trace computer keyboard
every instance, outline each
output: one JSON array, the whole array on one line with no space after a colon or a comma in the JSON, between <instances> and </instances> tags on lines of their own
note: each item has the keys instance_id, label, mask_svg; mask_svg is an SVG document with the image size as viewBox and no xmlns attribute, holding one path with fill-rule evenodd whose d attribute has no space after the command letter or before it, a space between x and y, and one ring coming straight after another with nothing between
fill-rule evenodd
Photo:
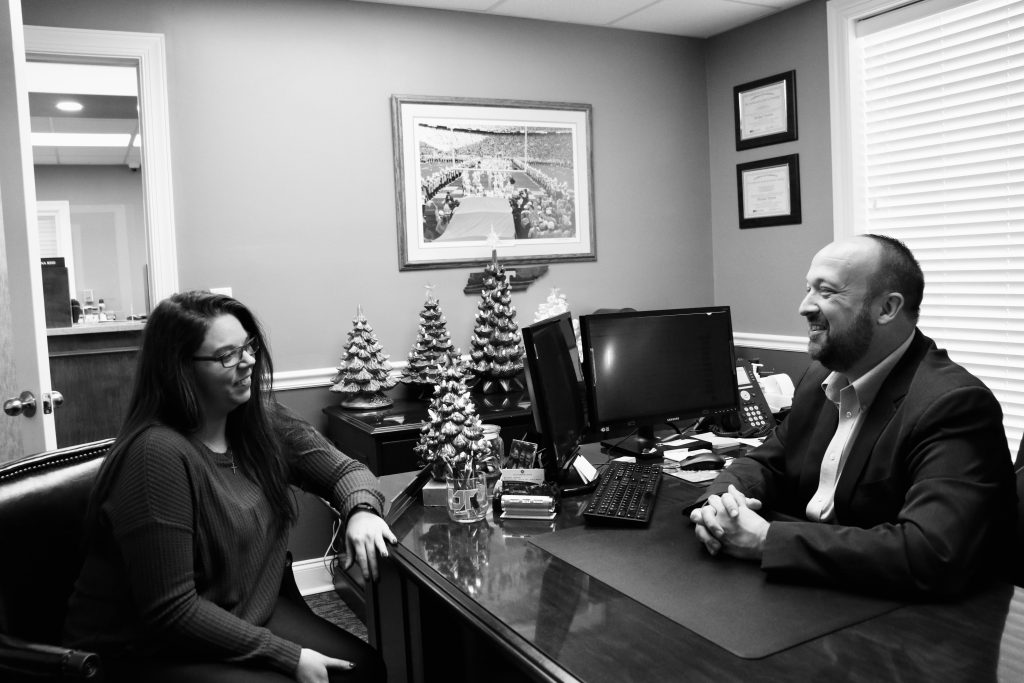
<instances>
[{"instance_id":1,"label":"computer keyboard","mask_svg":"<svg viewBox=\"0 0 1024 683\"><path fill-rule=\"evenodd\" d=\"M661 483L661 469L659 465L613 461L608 463L601 475L598 485L591 499L582 513L586 522L605 523L617 523L631 525L643 525L649 522Z\"/></svg>"}]
</instances>

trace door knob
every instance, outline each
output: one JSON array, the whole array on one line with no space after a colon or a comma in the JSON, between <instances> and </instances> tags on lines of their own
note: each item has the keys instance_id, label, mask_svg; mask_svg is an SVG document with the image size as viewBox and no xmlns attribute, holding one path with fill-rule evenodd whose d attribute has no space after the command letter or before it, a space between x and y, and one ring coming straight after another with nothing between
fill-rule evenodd
<instances>
[{"instance_id":1,"label":"door knob","mask_svg":"<svg viewBox=\"0 0 1024 683\"><path fill-rule=\"evenodd\" d=\"M44 394L43 407L44 413L48 414L52 413L54 409L58 408L63 405L64 398L60 391L52 390L48 394Z\"/></svg>"},{"instance_id":2,"label":"door knob","mask_svg":"<svg viewBox=\"0 0 1024 683\"><path fill-rule=\"evenodd\" d=\"M19 397L7 399L3 405L4 412L10 416L24 415L26 417L32 417L36 411L36 397L29 391L23 391Z\"/></svg>"}]
</instances>

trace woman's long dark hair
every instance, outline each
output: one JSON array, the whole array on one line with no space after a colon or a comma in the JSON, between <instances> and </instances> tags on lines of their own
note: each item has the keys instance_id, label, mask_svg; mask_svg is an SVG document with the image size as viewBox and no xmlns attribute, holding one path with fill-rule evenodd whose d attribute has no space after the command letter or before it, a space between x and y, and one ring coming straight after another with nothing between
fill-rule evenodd
<instances>
[{"instance_id":1,"label":"woman's long dark hair","mask_svg":"<svg viewBox=\"0 0 1024 683\"><path fill-rule=\"evenodd\" d=\"M128 413L109 455L101 468L93 494L91 518L95 523L98 507L107 497L123 454L138 435L153 424L162 424L187 436L193 434L203 423L197 392L193 357L198 351L213 320L223 315L233 315L259 347L252 371L250 399L230 412L227 417L226 436L235 458L243 470L259 484L267 496L280 524L289 525L296 519L296 510L289 488L286 465L274 431L271 401L273 366L267 342L261 326L249 309L233 297L201 291L189 291L175 294L160 302L148 318L143 334Z\"/></svg>"}]
</instances>

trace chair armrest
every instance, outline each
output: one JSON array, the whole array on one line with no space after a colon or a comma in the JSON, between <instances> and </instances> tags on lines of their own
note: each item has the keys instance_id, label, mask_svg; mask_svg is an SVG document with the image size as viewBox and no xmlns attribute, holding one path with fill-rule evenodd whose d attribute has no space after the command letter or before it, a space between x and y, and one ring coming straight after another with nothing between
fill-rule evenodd
<instances>
[{"instance_id":1,"label":"chair armrest","mask_svg":"<svg viewBox=\"0 0 1024 683\"><path fill-rule=\"evenodd\" d=\"M0 672L11 672L34 678L47 678L63 680L87 680L100 678L101 670L99 655L91 652L30 642L0 634Z\"/></svg>"}]
</instances>

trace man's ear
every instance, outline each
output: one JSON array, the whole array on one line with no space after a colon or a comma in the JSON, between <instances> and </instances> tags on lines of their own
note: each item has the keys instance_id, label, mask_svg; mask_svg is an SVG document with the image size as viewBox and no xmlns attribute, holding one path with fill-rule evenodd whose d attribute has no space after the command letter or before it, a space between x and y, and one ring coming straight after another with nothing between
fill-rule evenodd
<instances>
[{"instance_id":1,"label":"man's ear","mask_svg":"<svg viewBox=\"0 0 1024 683\"><path fill-rule=\"evenodd\" d=\"M881 307L878 315L876 319L878 324L882 325L890 323L897 318L904 305L904 299L903 295L897 292L891 292L883 295L880 299Z\"/></svg>"}]
</instances>

